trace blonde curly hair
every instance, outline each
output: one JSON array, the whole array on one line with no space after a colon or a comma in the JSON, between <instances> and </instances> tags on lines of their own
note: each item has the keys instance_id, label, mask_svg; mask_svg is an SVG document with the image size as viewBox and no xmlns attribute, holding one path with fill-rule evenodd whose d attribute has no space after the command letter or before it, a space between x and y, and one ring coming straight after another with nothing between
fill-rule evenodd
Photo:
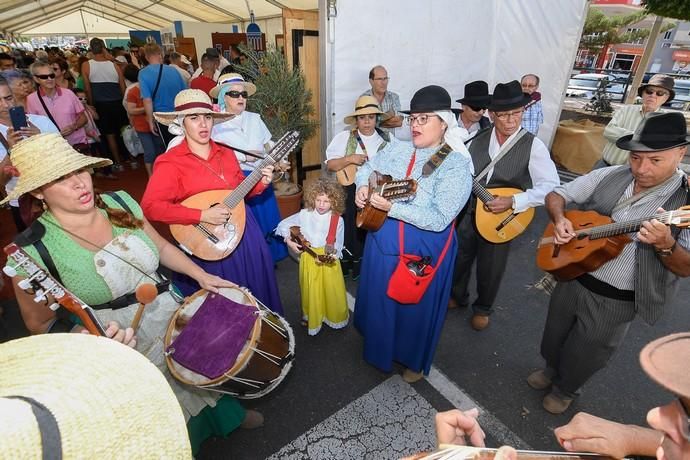
<instances>
[{"instance_id":1,"label":"blonde curly hair","mask_svg":"<svg viewBox=\"0 0 690 460\"><path fill-rule=\"evenodd\" d=\"M314 210L316 197L319 195L324 194L328 197L331 203L331 210L338 214L342 214L345 210L345 192L342 186L338 183L332 180L325 178L320 178L306 186L304 196L305 207L310 210Z\"/></svg>"}]
</instances>

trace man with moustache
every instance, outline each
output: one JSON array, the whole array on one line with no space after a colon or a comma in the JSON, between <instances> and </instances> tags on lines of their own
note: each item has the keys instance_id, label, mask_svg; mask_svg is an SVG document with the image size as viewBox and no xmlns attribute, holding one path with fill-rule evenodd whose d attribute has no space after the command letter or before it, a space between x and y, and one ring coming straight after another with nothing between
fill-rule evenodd
<instances>
[{"instance_id":1,"label":"man with moustache","mask_svg":"<svg viewBox=\"0 0 690 460\"><path fill-rule=\"evenodd\" d=\"M500 187L514 187L525 191L511 196L498 196L484 205L492 212L499 213L512 209L517 213L543 204L544 197L560 182L555 166L545 145L530 133L520 134L523 108L532 98L523 92L519 82L515 80L508 83L496 84L488 109L495 126L481 132L469 143L469 151L472 157L475 173L481 174L501 152L502 146L508 143L509 149L488 171L479 182L487 188ZM494 303L505 269L511 242L496 244L487 241L476 231L474 210L477 198L473 197L458 225L458 253L449 308L469 305L469 281L473 264L476 260L477 296L472 305L473 313L470 325L479 332L488 326ZM510 145L518 136L522 136L514 144Z\"/></svg>"}]
</instances>

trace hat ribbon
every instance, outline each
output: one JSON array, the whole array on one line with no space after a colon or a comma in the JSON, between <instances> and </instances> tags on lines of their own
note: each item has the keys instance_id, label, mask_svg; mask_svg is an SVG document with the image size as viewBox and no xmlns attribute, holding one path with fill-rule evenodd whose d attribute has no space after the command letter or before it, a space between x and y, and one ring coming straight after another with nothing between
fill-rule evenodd
<instances>
[{"instance_id":1,"label":"hat ribbon","mask_svg":"<svg viewBox=\"0 0 690 460\"><path fill-rule=\"evenodd\" d=\"M246 83L246 82L243 78L233 77L232 78L226 79L219 82L218 84L221 85L232 83Z\"/></svg>"},{"instance_id":2,"label":"hat ribbon","mask_svg":"<svg viewBox=\"0 0 690 460\"><path fill-rule=\"evenodd\" d=\"M379 108L378 104L374 104L372 103L373 104L368 104L363 106L359 106L355 107L355 111L356 111L371 107L378 108Z\"/></svg>"},{"instance_id":3,"label":"hat ribbon","mask_svg":"<svg viewBox=\"0 0 690 460\"><path fill-rule=\"evenodd\" d=\"M183 104L182 104L178 106L175 106L175 111L180 111L195 108L202 108L212 110L213 106L211 104L204 102L191 102Z\"/></svg>"},{"instance_id":4,"label":"hat ribbon","mask_svg":"<svg viewBox=\"0 0 690 460\"><path fill-rule=\"evenodd\" d=\"M34 416L36 420L41 438L42 452L42 458L47 459L62 459L62 446L60 429L56 418L50 410L40 402L32 398L16 395L11 395L6 397L8 399L16 399L21 400L30 405Z\"/></svg>"},{"instance_id":5,"label":"hat ribbon","mask_svg":"<svg viewBox=\"0 0 690 460\"><path fill-rule=\"evenodd\" d=\"M523 99L523 95L522 93L518 96L517 96L507 99L495 99L491 101L493 106L494 105L501 105L514 103L521 102Z\"/></svg>"},{"instance_id":6,"label":"hat ribbon","mask_svg":"<svg viewBox=\"0 0 690 460\"><path fill-rule=\"evenodd\" d=\"M682 141L680 142L686 141L686 135L679 135L672 137L667 134L658 134L644 133L640 133L634 136L633 135L633 140L638 141L664 141L671 142Z\"/></svg>"}]
</instances>

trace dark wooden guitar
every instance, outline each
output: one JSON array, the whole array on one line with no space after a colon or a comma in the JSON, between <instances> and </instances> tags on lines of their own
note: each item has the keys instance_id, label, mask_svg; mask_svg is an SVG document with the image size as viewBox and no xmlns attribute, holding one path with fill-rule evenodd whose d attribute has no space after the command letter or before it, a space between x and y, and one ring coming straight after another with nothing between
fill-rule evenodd
<instances>
[{"instance_id":1,"label":"dark wooden guitar","mask_svg":"<svg viewBox=\"0 0 690 460\"><path fill-rule=\"evenodd\" d=\"M318 264L332 264L335 260L335 254L330 253L322 254L318 254L311 248L311 244L303 235L299 226L291 226L290 229L290 239L294 242L298 244L303 251L315 258Z\"/></svg>"},{"instance_id":2,"label":"dark wooden guitar","mask_svg":"<svg viewBox=\"0 0 690 460\"><path fill-rule=\"evenodd\" d=\"M105 329L96 316L93 309L71 293L59 283L45 270L40 266L18 245L11 243L4 248L4 253L26 272L28 276L17 283L18 287L34 297L34 302L43 303L53 311L62 306L79 318L84 326L91 334L105 336ZM18 276L17 271L7 265L3 270L6 275L12 278ZM49 296L57 302L52 302Z\"/></svg>"},{"instance_id":3,"label":"dark wooden guitar","mask_svg":"<svg viewBox=\"0 0 690 460\"><path fill-rule=\"evenodd\" d=\"M548 224L537 248L537 265L543 270L553 274L558 279L564 281L573 279L583 274L596 270L608 261L613 259L621 253L625 245L633 240L627 234L639 231L644 221L655 219L664 224L682 227L690 226L690 206L685 206L673 211L669 211L629 221L613 222L610 217L600 215L594 211L580 211L574 210L568 211L564 214L572 223L576 235L571 241L564 245L554 245L554 226L552 222Z\"/></svg>"},{"instance_id":4,"label":"dark wooden guitar","mask_svg":"<svg viewBox=\"0 0 690 460\"><path fill-rule=\"evenodd\" d=\"M382 226L387 216L387 212L374 207L369 201L373 193L377 193L384 198L392 202L403 201L411 198L416 194L417 186L417 182L413 179L393 180L392 176L382 174L377 171L373 171L369 178L369 195L364 207L358 211L356 218L356 226L371 231L376 231Z\"/></svg>"},{"instance_id":5,"label":"dark wooden guitar","mask_svg":"<svg viewBox=\"0 0 690 460\"><path fill-rule=\"evenodd\" d=\"M281 137L276 144L251 174L244 179L237 188L230 192L226 189L220 190L212 190L196 194L182 201L182 205L190 208L203 210L215 206L223 206L231 209L231 215L227 223L220 225L202 223L191 225L174 224L169 227L173 236L183 250L202 259L212 261L223 259L232 253L242 239L245 223L245 211L244 198L262 177L260 170L269 165L277 162L290 153L297 146L300 136L296 131L290 131Z\"/></svg>"},{"instance_id":6,"label":"dark wooden guitar","mask_svg":"<svg viewBox=\"0 0 690 460\"><path fill-rule=\"evenodd\" d=\"M531 207L524 211L515 214L513 210L509 209L500 213L493 213L485 207L485 203L491 201L497 196L509 196L523 192L523 190L508 187L500 188L493 188L487 189L474 179L472 189L477 198L477 203L475 211L475 222L478 233L486 240L493 243L504 243L510 241L525 231L532 220L534 215L534 208Z\"/></svg>"}]
</instances>

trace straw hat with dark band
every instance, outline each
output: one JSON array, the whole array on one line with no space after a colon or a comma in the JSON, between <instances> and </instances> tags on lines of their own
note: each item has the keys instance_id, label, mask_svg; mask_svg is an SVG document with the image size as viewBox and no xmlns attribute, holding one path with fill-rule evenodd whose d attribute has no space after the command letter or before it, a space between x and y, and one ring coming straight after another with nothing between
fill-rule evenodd
<instances>
[{"instance_id":1,"label":"straw hat with dark band","mask_svg":"<svg viewBox=\"0 0 690 460\"><path fill-rule=\"evenodd\" d=\"M45 334L10 341L0 345L0 458L156 458L191 459L191 450L182 410L166 379L156 366L136 351L110 339L81 334Z\"/></svg>"},{"instance_id":2,"label":"straw hat with dark band","mask_svg":"<svg viewBox=\"0 0 690 460\"><path fill-rule=\"evenodd\" d=\"M217 112L213 110L213 105L210 98L204 91L196 89L186 89L178 93L174 100L175 112L154 112L155 119L162 124L167 125L175 121L178 117L186 115L208 114L212 115L215 123L222 122L234 118L235 114Z\"/></svg>"},{"instance_id":3,"label":"straw hat with dark band","mask_svg":"<svg viewBox=\"0 0 690 460\"><path fill-rule=\"evenodd\" d=\"M360 96L357 100L355 106L355 111L344 118L344 123L350 125L356 124L356 117L359 115L372 114L376 114L380 116L380 121L384 121L392 117L391 115L383 112L380 107L376 99L372 96Z\"/></svg>"},{"instance_id":4,"label":"straw hat with dark band","mask_svg":"<svg viewBox=\"0 0 690 460\"><path fill-rule=\"evenodd\" d=\"M690 374L687 367L690 357L690 332L672 334L655 340L646 345L640 353L640 361L643 369L654 381L679 396L690 398Z\"/></svg>"},{"instance_id":5,"label":"straw hat with dark band","mask_svg":"<svg viewBox=\"0 0 690 460\"><path fill-rule=\"evenodd\" d=\"M245 81L242 75L235 73L228 73L220 76L218 80L217 85L209 91L209 95L213 98L217 98L220 91L223 86L242 85L247 92L249 97L256 93L256 87L253 83Z\"/></svg>"},{"instance_id":6,"label":"straw hat with dark band","mask_svg":"<svg viewBox=\"0 0 690 460\"><path fill-rule=\"evenodd\" d=\"M14 199L18 199L21 195L35 190L66 175L85 168L96 168L111 165L112 161L108 159L87 156L79 153L58 133L46 133L33 136L21 141L11 149L10 156L12 164L20 173L16 187L12 190L4 200L0 201L0 205Z\"/></svg>"}]
</instances>

